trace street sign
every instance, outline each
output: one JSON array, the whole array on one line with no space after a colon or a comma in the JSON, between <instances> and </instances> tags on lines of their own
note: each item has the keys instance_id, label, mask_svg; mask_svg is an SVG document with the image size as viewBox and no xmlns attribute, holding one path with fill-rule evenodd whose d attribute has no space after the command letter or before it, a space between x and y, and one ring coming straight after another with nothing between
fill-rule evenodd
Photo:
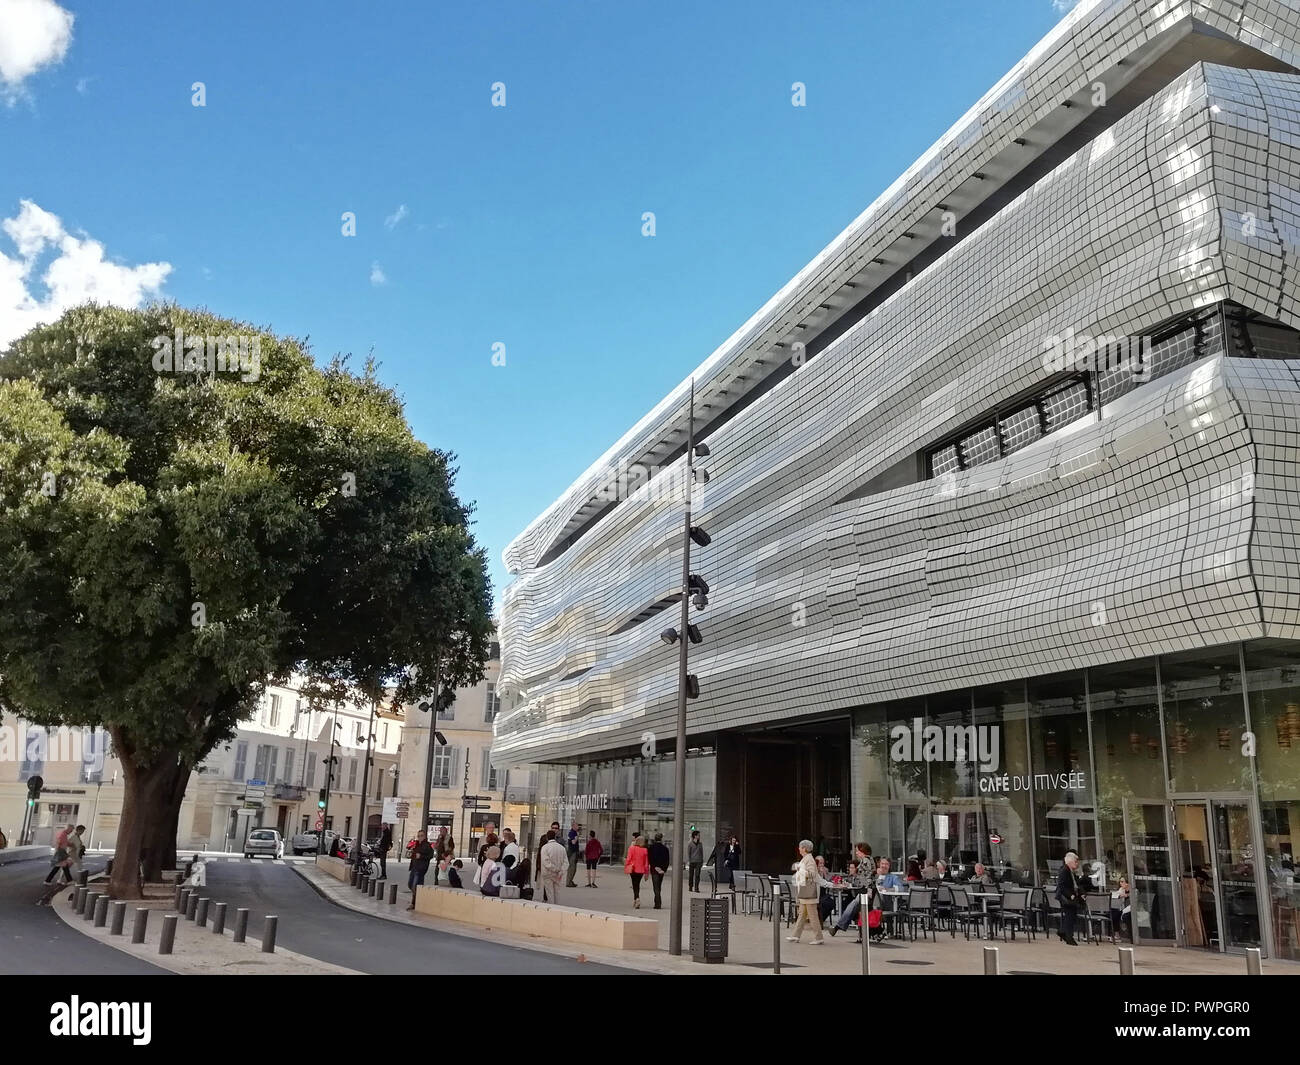
<instances>
[{"instance_id":1,"label":"street sign","mask_svg":"<svg viewBox=\"0 0 1300 1065\"><path fill-rule=\"evenodd\" d=\"M323 829L323 816L318 816L315 822L315 828L318 832Z\"/></svg>"},{"instance_id":2,"label":"street sign","mask_svg":"<svg viewBox=\"0 0 1300 1065\"><path fill-rule=\"evenodd\" d=\"M246 786L250 788L266 787L267 782L263 780L246 780Z\"/></svg>"},{"instance_id":3,"label":"street sign","mask_svg":"<svg viewBox=\"0 0 1300 1065\"><path fill-rule=\"evenodd\" d=\"M399 800L396 807L396 818L404 820L409 817L409 802L405 800Z\"/></svg>"},{"instance_id":4,"label":"street sign","mask_svg":"<svg viewBox=\"0 0 1300 1065\"><path fill-rule=\"evenodd\" d=\"M462 802L462 808L465 810L473 810L488 809L491 802L479 802L477 797L465 797Z\"/></svg>"}]
</instances>

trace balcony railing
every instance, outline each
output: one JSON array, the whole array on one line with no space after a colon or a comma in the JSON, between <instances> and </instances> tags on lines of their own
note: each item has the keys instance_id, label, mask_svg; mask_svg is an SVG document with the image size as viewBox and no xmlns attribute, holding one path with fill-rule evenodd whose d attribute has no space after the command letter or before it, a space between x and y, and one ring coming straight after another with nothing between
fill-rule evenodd
<instances>
[{"instance_id":1,"label":"balcony railing","mask_svg":"<svg viewBox=\"0 0 1300 1065\"><path fill-rule=\"evenodd\" d=\"M306 798L307 790L304 786L280 783L275 785L274 792L274 798L281 801L294 802L301 802Z\"/></svg>"}]
</instances>

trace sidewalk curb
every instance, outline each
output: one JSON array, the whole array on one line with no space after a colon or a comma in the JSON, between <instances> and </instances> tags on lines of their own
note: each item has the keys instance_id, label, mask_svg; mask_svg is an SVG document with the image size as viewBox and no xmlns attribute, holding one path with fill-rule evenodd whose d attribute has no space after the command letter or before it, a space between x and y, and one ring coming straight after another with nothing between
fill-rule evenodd
<instances>
[{"instance_id":1,"label":"sidewalk curb","mask_svg":"<svg viewBox=\"0 0 1300 1065\"><path fill-rule=\"evenodd\" d=\"M738 966L698 965L687 957L675 964L660 957L663 951L614 951L569 944L554 940L521 936L507 931L488 931L469 925L419 915L418 922L408 918L404 909L401 915L387 913L388 905L383 903L383 910L332 897L306 870L315 866L295 866L294 870L322 899L341 908L401 925L418 927L470 939L531 950L576 960L580 954L585 960L627 969L631 972L646 975L685 975L689 974L746 975L760 972ZM325 884L349 886L329 876ZM643 964L634 964L627 954L635 954ZM320 878L326 878L329 874L319 873Z\"/></svg>"}]
</instances>

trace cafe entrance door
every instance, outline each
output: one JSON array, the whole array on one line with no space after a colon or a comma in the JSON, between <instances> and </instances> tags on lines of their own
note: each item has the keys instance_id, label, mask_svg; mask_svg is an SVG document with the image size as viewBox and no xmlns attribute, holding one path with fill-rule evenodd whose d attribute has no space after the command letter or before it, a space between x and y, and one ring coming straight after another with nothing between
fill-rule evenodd
<instances>
[{"instance_id":1,"label":"cafe entrance door","mask_svg":"<svg viewBox=\"0 0 1300 1065\"><path fill-rule=\"evenodd\" d=\"M1257 811L1249 795L1208 795L1175 798L1172 810L1177 833L1177 863L1179 910L1182 920L1182 945L1207 948L1223 952L1263 946L1269 936L1269 911L1258 902L1267 897L1260 879L1264 873L1256 856L1263 854Z\"/></svg>"},{"instance_id":2,"label":"cafe entrance door","mask_svg":"<svg viewBox=\"0 0 1300 1065\"><path fill-rule=\"evenodd\" d=\"M1134 943L1171 943L1178 941L1179 913L1175 901L1175 889L1169 822L1170 808L1166 800L1124 797L1123 811L1130 896L1130 917Z\"/></svg>"}]
</instances>

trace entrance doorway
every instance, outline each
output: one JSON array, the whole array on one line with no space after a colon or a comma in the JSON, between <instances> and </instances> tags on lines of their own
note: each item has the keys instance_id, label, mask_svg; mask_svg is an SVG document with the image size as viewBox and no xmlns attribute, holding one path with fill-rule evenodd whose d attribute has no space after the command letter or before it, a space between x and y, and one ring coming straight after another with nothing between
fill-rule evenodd
<instances>
[{"instance_id":1,"label":"entrance doorway","mask_svg":"<svg viewBox=\"0 0 1300 1065\"><path fill-rule=\"evenodd\" d=\"M1173 868L1169 822L1170 809L1166 800L1124 797L1123 810L1130 897L1130 920L1135 943L1172 943L1176 941L1177 931Z\"/></svg>"},{"instance_id":2,"label":"entrance doorway","mask_svg":"<svg viewBox=\"0 0 1300 1065\"><path fill-rule=\"evenodd\" d=\"M1228 951L1261 946L1264 936L1259 898L1264 897L1259 883L1257 828L1253 802L1246 796L1208 797L1175 800L1174 810L1178 839L1180 906L1183 917L1185 945Z\"/></svg>"}]
</instances>

